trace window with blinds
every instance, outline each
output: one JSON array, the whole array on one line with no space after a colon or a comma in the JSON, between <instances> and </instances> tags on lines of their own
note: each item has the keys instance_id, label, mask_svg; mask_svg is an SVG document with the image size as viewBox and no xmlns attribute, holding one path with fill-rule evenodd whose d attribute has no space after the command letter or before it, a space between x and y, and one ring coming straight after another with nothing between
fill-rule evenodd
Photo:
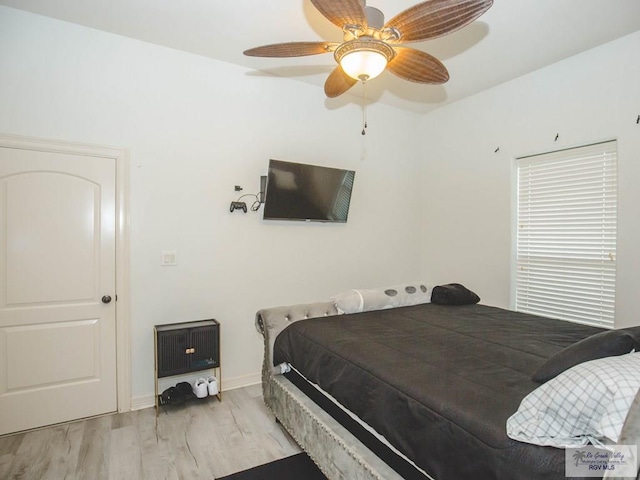
<instances>
[{"instance_id":1,"label":"window with blinds","mask_svg":"<svg viewBox=\"0 0 640 480\"><path fill-rule=\"evenodd\" d=\"M615 312L617 212L617 149L616 140L587 146L517 159L517 216L515 310L524 312L603 327L613 327Z\"/></svg>"},{"instance_id":2,"label":"window with blinds","mask_svg":"<svg viewBox=\"0 0 640 480\"><path fill-rule=\"evenodd\" d=\"M347 221L351 195L354 183L355 173L354 171L345 171L342 181L334 202L331 213L331 218L336 220Z\"/></svg>"}]
</instances>

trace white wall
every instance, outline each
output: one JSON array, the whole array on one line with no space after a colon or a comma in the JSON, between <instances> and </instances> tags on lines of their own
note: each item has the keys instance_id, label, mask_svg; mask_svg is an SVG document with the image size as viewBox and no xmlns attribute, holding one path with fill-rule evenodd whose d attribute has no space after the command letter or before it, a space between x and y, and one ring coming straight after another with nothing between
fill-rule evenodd
<instances>
[{"instance_id":1,"label":"white wall","mask_svg":"<svg viewBox=\"0 0 640 480\"><path fill-rule=\"evenodd\" d=\"M415 151L415 116L376 104L369 108L369 134L360 136L361 111L355 106L333 110L326 107L322 90L293 80L260 76L244 68L11 9L0 7L0 132L5 133L128 148L131 155L131 300L133 397L147 397L153 393L153 324L215 317L222 323L222 374L228 386L258 379L263 345L253 326L253 316L260 307L324 300L343 289L379 286L420 279L419 160ZM265 174L269 158L357 170L349 220L345 225L264 222L260 213L229 213L229 202L237 197L233 187L241 184L249 194L258 191L260 174ZM161 250L177 250L179 267L160 267Z\"/></svg>"},{"instance_id":2,"label":"white wall","mask_svg":"<svg viewBox=\"0 0 640 480\"><path fill-rule=\"evenodd\" d=\"M618 261L616 311L616 327L640 324L637 302L640 297L640 147L640 126L636 121L640 112L640 62L633 60L640 57L640 31L633 34L438 110L420 120L420 137L422 141L423 249L423 278L436 282L457 281L466 284L480 295L485 303L503 307L510 307L510 283L512 252L512 174L515 157L539 153L611 139L618 139L619 182Z\"/></svg>"},{"instance_id":3,"label":"white wall","mask_svg":"<svg viewBox=\"0 0 640 480\"><path fill-rule=\"evenodd\" d=\"M131 298L133 397L145 397L153 393L153 324L213 317L222 322L223 375L227 384L255 380L261 365L261 340L253 327L254 312L261 307L326 299L342 289L385 285L424 278L432 283L463 282L480 294L484 303L507 307L510 303L512 168L514 157L613 138L618 138L620 181L617 326L640 324L634 303L640 291L640 214L640 126L634 122L640 111L640 63L631 61L640 54L640 32L420 117L379 105L369 107L369 134L360 136L360 108L327 109L321 90L292 80L259 76L244 68L14 10L0 6L0 132L128 148L131 154ZM260 213L229 213L228 205L236 196L232 186L241 184L247 193L256 191L269 158L355 169L357 173L349 221L346 225L263 222ZM177 250L179 267L160 267L161 250Z\"/></svg>"}]
</instances>

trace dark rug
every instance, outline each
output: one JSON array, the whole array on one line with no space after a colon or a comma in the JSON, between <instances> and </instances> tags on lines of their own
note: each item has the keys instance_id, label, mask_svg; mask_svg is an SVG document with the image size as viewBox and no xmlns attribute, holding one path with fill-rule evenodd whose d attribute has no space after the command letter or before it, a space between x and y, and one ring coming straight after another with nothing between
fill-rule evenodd
<instances>
[{"instance_id":1,"label":"dark rug","mask_svg":"<svg viewBox=\"0 0 640 480\"><path fill-rule=\"evenodd\" d=\"M243 471L220 478L217 480L326 480L326 478L308 456L304 453L301 453Z\"/></svg>"}]
</instances>

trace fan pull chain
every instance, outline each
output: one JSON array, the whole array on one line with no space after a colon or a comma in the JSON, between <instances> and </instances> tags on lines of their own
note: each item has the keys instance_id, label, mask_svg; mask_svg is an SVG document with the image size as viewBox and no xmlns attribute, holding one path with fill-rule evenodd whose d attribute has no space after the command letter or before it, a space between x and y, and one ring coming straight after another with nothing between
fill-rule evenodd
<instances>
[{"instance_id":1,"label":"fan pull chain","mask_svg":"<svg viewBox=\"0 0 640 480\"><path fill-rule=\"evenodd\" d=\"M367 122L366 111L366 79L362 79L363 90L363 122L363 128L361 133L362 135L366 135Z\"/></svg>"}]
</instances>

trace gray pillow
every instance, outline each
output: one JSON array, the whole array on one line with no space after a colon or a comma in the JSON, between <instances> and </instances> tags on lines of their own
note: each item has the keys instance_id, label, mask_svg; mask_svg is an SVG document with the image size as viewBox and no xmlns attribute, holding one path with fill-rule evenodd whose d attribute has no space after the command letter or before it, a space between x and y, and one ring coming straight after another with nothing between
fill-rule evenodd
<instances>
[{"instance_id":1,"label":"gray pillow","mask_svg":"<svg viewBox=\"0 0 640 480\"><path fill-rule=\"evenodd\" d=\"M406 306L410 306L425 303L429 303L431 299L431 288L422 283L414 283L412 284L404 284L372 289L360 290L349 290L335 295L332 299L337 309L340 314L348 314L374 310L378 310Z\"/></svg>"},{"instance_id":2,"label":"gray pillow","mask_svg":"<svg viewBox=\"0 0 640 480\"><path fill-rule=\"evenodd\" d=\"M584 362L601 358L620 355L629 353L633 350L640 351L640 327L632 327L627 329L608 330L588 337L565 348L550 358L541 366L537 369L531 379L537 382L543 383L555 377L567 369Z\"/></svg>"}]
</instances>

